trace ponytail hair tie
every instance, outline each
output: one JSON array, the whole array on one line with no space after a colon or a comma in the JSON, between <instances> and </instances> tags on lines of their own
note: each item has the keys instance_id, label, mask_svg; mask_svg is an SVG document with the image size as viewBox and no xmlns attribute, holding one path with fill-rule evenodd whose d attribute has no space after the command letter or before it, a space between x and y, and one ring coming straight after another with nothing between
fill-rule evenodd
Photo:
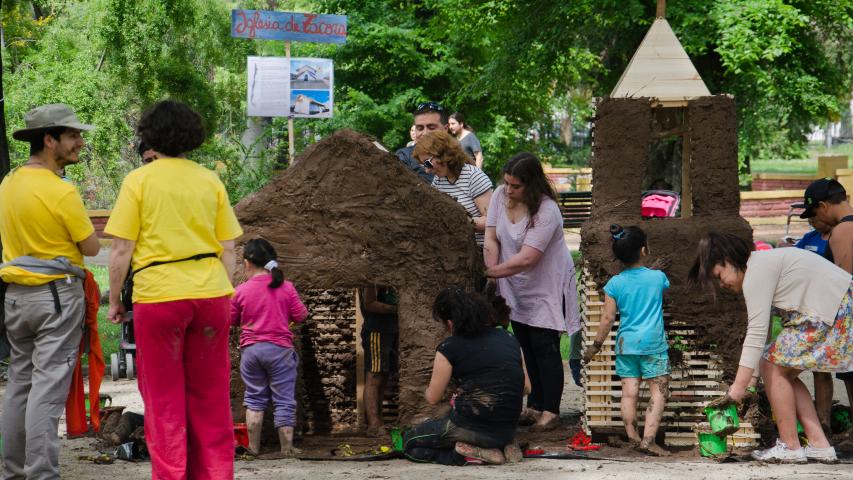
<instances>
[{"instance_id":1,"label":"ponytail hair tie","mask_svg":"<svg viewBox=\"0 0 853 480\"><path fill-rule=\"evenodd\" d=\"M624 237L625 231L623 227L617 224L611 224L609 230L613 239L618 240Z\"/></svg>"},{"instance_id":2,"label":"ponytail hair tie","mask_svg":"<svg viewBox=\"0 0 853 480\"><path fill-rule=\"evenodd\" d=\"M276 260L271 260L265 264L264 267L265 270L272 271L273 269L278 267L278 264Z\"/></svg>"}]
</instances>

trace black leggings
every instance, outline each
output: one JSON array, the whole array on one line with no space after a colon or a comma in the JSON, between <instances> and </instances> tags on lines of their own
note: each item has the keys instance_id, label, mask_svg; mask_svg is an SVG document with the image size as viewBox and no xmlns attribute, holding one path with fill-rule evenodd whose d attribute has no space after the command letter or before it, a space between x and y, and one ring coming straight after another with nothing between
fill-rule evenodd
<instances>
[{"instance_id":1,"label":"black leggings","mask_svg":"<svg viewBox=\"0 0 853 480\"><path fill-rule=\"evenodd\" d=\"M558 415L564 384L564 375L563 364L560 352L560 331L536 327L512 321L512 329L522 349L532 389L527 399L527 407L540 411L548 411Z\"/></svg>"},{"instance_id":2,"label":"black leggings","mask_svg":"<svg viewBox=\"0 0 853 480\"><path fill-rule=\"evenodd\" d=\"M404 453L407 458L415 462L436 463L447 465L465 465L465 459L455 451L455 444L460 441L483 448L501 448L513 442L515 434L514 427L510 429L495 428L487 432L477 432L462 428L456 425L447 417L426 421L410 429L404 436Z\"/></svg>"}]
</instances>

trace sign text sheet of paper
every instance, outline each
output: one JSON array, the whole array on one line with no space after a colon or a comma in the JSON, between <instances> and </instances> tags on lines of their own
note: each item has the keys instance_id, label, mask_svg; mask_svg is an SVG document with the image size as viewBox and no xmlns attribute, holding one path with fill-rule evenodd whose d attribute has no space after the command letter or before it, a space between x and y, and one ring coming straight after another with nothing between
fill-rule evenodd
<instances>
[{"instance_id":1,"label":"sign text sheet of paper","mask_svg":"<svg viewBox=\"0 0 853 480\"><path fill-rule=\"evenodd\" d=\"M273 117L286 117L290 115L290 97L289 93L290 75L290 61L285 57L264 57L248 56L247 61L248 86L247 93L248 116Z\"/></svg>"}]
</instances>

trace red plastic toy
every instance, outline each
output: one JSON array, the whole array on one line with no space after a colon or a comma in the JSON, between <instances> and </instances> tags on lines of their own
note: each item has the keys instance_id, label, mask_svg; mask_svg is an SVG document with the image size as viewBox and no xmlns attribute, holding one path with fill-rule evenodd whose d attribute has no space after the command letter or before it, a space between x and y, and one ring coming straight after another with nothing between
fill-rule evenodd
<instances>
[{"instance_id":1,"label":"red plastic toy","mask_svg":"<svg viewBox=\"0 0 853 480\"><path fill-rule=\"evenodd\" d=\"M582 431L580 431L573 436L569 442L569 449L577 451L592 451L600 449L600 445L593 444L591 438Z\"/></svg>"}]
</instances>

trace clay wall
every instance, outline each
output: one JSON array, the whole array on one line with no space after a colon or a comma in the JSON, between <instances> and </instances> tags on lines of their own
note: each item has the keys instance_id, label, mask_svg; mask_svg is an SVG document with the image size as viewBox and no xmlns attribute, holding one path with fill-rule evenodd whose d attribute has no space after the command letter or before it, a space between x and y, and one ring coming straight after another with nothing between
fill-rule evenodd
<instances>
[{"instance_id":1,"label":"clay wall","mask_svg":"<svg viewBox=\"0 0 853 480\"><path fill-rule=\"evenodd\" d=\"M440 290L450 285L470 286L481 261L466 212L455 201L431 187L402 165L395 156L376 147L370 138L351 131L341 131L308 148L295 164L258 191L234 207L245 233L238 241L238 259L241 255L241 245L250 238L261 237L271 242L278 252L280 266L301 293L313 289L348 289L372 285L393 285L399 292L400 351L399 396L400 422L430 410L422 396L430 377L435 348L447 332L431 318L431 303ZM307 397L303 402L305 420L311 430L325 430L325 423L354 422L355 392L351 383L355 373L354 323L341 315L330 321L310 320L302 330L303 373L301 377ZM242 387L238 374L231 391L235 418L240 418ZM323 396L342 402L339 413L319 411ZM317 371L309 364L312 353L316 357ZM334 372L352 371L352 378ZM346 348L336 344L346 340ZM342 411L351 407L351 415Z\"/></svg>"},{"instance_id":2,"label":"clay wall","mask_svg":"<svg viewBox=\"0 0 853 480\"><path fill-rule=\"evenodd\" d=\"M739 214L740 201L738 188L736 118L734 100L727 96L711 96L690 101L686 110L687 131L685 137L691 151L690 178L693 189L693 216L684 218L643 219L640 214L642 183L648 167L649 147L660 131L654 120L654 112L648 99L604 99L598 105L594 121L592 215L581 229L584 266L601 286L622 267L612 254L609 226L614 223L640 226L647 234L651 253L647 265L659 257L668 257L673 264L666 272L672 284L666 295L666 308L673 322L695 327L702 348L710 349L723 355L725 374L732 375L738 360L746 322L745 307L740 297L726 292L710 293L687 287L687 277L699 239L710 230L726 231L752 240L750 225Z\"/></svg>"}]
</instances>

